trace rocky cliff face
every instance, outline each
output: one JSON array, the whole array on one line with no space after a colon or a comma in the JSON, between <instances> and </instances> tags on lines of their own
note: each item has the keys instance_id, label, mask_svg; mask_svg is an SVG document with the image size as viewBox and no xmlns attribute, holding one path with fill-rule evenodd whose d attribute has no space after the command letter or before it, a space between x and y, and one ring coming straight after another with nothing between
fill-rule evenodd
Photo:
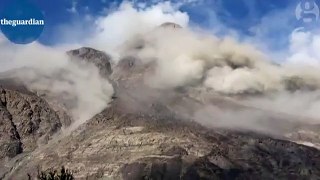
<instances>
[{"instance_id":1,"label":"rocky cliff face","mask_svg":"<svg viewBox=\"0 0 320 180\"><path fill-rule=\"evenodd\" d=\"M76 179L174 179L316 179L320 178L320 151L315 148L297 144L282 136L275 137L247 131L239 131L228 129L205 127L198 123L186 113L182 115L181 106L184 105L184 111L189 112L193 109L203 107L203 100L191 89L179 89L172 91L155 90L144 85L142 73L152 72L152 63L144 67L138 57L124 57L116 66L112 67L110 61L110 57L99 51L89 48L82 48L77 50L70 51L71 55L94 64L100 69L100 73L112 81L116 93L110 106L67 136L57 134L57 138L38 146L38 142L47 142L53 134L61 129L63 120L54 106L38 96L24 88L13 88L3 81L7 88L1 88L0 103L0 150L2 162L0 167L1 177L5 179L25 179L27 174L35 175L38 166L45 170L63 165L74 171ZM212 96L207 101L223 108L240 109L249 108L237 104L225 98ZM277 124L279 129L296 130L290 126L299 128L299 124ZM265 119L278 119L279 115L270 115Z\"/></svg>"},{"instance_id":2,"label":"rocky cliff face","mask_svg":"<svg viewBox=\"0 0 320 180\"><path fill-rule=\"evenodd\" d=\"M87 47L83 47L81 48L69 51L67 53L70 57L72 59L76 61L77 60L92 63L98 68L102 76L106 77L110 75L112 73L111 62L110 64L111 57L107 54L104 52L96 50L92 48Z\"/></svg>"},{"instance_id":3,"label":"rocky cliff face","mask_svg":"<svg viewBox=\"0 0 320 180\"><path fill-rule=\"evenodd\" d=\"M37 148L39 144L45 144L50 138L53 134L60 130L61 126L60 120L56 112L50 107L46 101L40 98L34 94L30 92L28 94L13 90L7 89L0 87L0 109L1 114L0 119L1 119L0 123L1 133L0 137L1 147L0 155L1 159L7 157L11 158L23 152L30 152Z\"/></svg>"}]
</instances>

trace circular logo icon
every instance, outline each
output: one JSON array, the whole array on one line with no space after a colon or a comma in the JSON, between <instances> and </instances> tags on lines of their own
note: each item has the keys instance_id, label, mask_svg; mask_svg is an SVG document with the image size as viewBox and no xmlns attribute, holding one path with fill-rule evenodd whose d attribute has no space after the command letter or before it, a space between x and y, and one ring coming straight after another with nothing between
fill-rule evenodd
<instances>
[{"instance_id":1,"label":"circular logo icon","mask_svg":"<svg viewBox=\"0 0 320 180\"><path fill-rule=\"evenodd\" d=\"M14 43L19 44L27 44L37 40L40 36L44 28L45 23L43 14L41 10L27 0L12 0L1 9L0 16L0 27L2 32L7 39Z\"/></svg>"},{"instance_id":2,"label":"circular logo icon","mask_svg":"<svg viewBox=\"0 0 320 180\"><path fill-rule=\"evenodd\" d=\"M314 0L301 0L301 2L297 5L296 10L296 17L299 21L301 20L305 23L311 23L317 21L319 18L319 8L317 4L316 4Z\"/></svg>"}]
</instances>

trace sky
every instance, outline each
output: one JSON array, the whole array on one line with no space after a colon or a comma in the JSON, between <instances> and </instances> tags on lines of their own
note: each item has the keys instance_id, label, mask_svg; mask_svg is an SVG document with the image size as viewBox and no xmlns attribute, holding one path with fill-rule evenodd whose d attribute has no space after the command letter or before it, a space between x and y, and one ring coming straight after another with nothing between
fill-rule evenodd
<instances>
[{"instance_id":1,"label":"sky","mask_svg":"<svg viewBox=\"0 0 320 180\"><path fill-rule=\"evenodd\" d=\"M176 10L187 14L189 19L187 23L191 26L206 30L218 36L223 36L232 34L241 40L252 41L263 48L271 50L277 50L289 47L290 35L296 27L305 26L298 21L295 14L298 3L304 0L171 0L170 2L175 6ZM84 33L89 37L96 28L96 20L113 13L123 2L119 0L57 0L53 1L35 0L27 0L37 5L43 12L45 16L46 25L44 31L38 41L45 45L53 45L61 43L76 43L84 38ZM136 9L144 9L165 1L161 0L132 0L126 2L131 2ZM0 0L1 4L6 4L11 0ZM313 23L311 28L320 26ZM68 34L64 33L67 28Z\"/></svg>"}]
</instances>

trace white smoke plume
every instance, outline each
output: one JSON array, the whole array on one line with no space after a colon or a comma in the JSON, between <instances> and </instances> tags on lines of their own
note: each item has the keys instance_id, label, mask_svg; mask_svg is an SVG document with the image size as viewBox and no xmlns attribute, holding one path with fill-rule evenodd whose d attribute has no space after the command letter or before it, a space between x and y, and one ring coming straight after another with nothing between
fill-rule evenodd
<instances>
[{"instance_id":1,"label":"white smoke plume","mask_svg":"<svg viewBox=\"0 0 320 180\"><path fill-rule=\"evenodd\" d=\"M2 63L7 67L1 66L2 73L1 78L8 78L17 79L24 84L27 88L41 96L45 95L47 99L51 100L60 104L67 110L74 122L73 126L77 126L81 124L103 110L111 100L113 89L108 80L101 77L98 70L94 65L86 64L81 64L81 62L71 61L65 52L65 49L54 48L46 47L37 43L21 46L13 45L8 42L2 42L0 50L0 58Z\"/></svg>"},{"instance_id":2,"label":"white smoke plume","mask_svg":"<svg viewBox=\"0 0 320 180\"><path fill-rule=\"evenodd\" d=\"M133 4L125 1L116 9L111 9L112 12L105 16L96 19L96 29L95 33L92 38L87 40L88 45L96 48L101 49L114 54L113 50L116 50L117 47L128 40L139 34L144 34L150 31L155 27L163 23L168 22L175 22L179 24L184 27L188 26L189 18L187 13L177 10L177 5L173 4L168 1L158 3L158 4L140 9L134 8Z\"/></svg>"},{"instance_id":3,"label":"white smoke plume","mask_svg":"<svg viewBox=\"0 0 320 180\"><path fill-rule=\"evenodd\" d=\"M197 109L193 109L191 116L205 124L210 122L212 126L256 130L273 128L260 123L259 119L269 113L283 113L298 117L302 117L300 121L320 118L315 112L319 110L317 96L320 83L319 69L316 65L310 68L305 61L315 64L319 59L319 55L316 50L319 46L319 38L311 34L298 32L293 32L291 40L291 50L285 63L274 64L270 57L249 43L240 42L231 36L220 38L208 33L200 33L189 26L189 18L187 13L179 11L174 3L166 2L139 9L135 8L132 4L126 2L111 13L96 20L97 29L83 45L90 46L106 52L112 55L116 64L123 58L129 56L139 59L146 68L142 74L144 84L156 90L169 90L173 91L181 87L187 89L197 88L211 92L204 96L204 100L210 96L219 96L232 99L243 106L249 108L245 110L236 110L227 107L217 109L214 103L205 103ZM58 94L64 93L76 96L78 102L72 113L77 119L86 120L106 107L112 93L112 89L108 81L100 77L98 73L94 67L77 65L67 60L61 49L44 47L38 44L34 44L29 47L11 47L1 48L1 59L14 59L16 63L7 62L14 68L25 66L33 67L44 76L49 76L50 84L41 78L34 83L35 74L30 73L21 78L30 83L31 88L51 91ZM184 28L168 27L158 27L165 22L170 22L178 24ZM63 77L66 81L51 77L61 71L67 71L67 75ZM260 109L254 112L252 109Z\"/></svg>"},{"instance_id":4,"label":"white smoke plume","mask_svg":"<svg viewBox=\"0 0 320 180\"><path fill-rule=\"evenodd\" d=\"M243 110L236 110L226 107L219 110L209 110L203 113L203 109L212 109L212 104L207 104L203 107L195 110L194 117L202 122L206 121L219 127L237 128L253 130L259 130L263 129L269 132L277 121L272 121L268 127L264 121L270 119L280 120L283 127L289 121L309 123L319 123L319 117L315 112L319 110L317 96L320 83L319 67L315 66L311 67L309 62L317 62L319 58L315 51L318 46L316 35L303 35L293 32L291 39L291 51L287 52L287 58L276 64L269 58L274 56L264 53L248 43L240 42L231 36L222 38L206 33L199 33L184 23L180 24L179 18L168 21L179 24L184 28L164 27L158 27L163 22L149 23L141 16L137 22L144 22L136 26L132 26L133 32L122 36L127 38L121 40L123 44L115 53L120 57L133 56L149 67L144 74L144 83L152 88L163 90L182 88L197 88L209 90L215 96L231 98L241 105L249 109ZM129 3L125 5L128 7L114 13L120 20L125 19L126 11L142 14L146 14L151 9L156 9L160 6L154 6L142 12L132 9ZM179 14L180 12L176 10L170 14ZM105 27L112 27L112 22ZM217 124L217 119L224 123ZM275 115L266 117L270 113ZM108 16L104 21L108 22ZM210 116L200 114L208 114L209 111ZM311 44L312 48L306 44ZM241 121L238 121L241 116Z\"/></svg>"},{"instance_id":5,"label":"white smoke plume","mask_svg":"<svg viewBox=\"0 0 320 180\"><path fill-rule=\"evenodd\" d=\"M158 27L142 36L138 36L131 41L128 41L120 54L125 55L135 56L139 58L146 64L151 63L155 64L153 72L149 72L146 81L149 85L160 89L175 88L199 83L206 87L223 94L230 95L252 93L263 94L276 91L285 91L291 83L298 83L295 78L301 79L303 83L297 84L298 88L307 88L302 86L318 87L320 78L317 75L317 68L311 68L305 65L299 66L292 63L280 64L276 65L261 52L249 44L241 43L229 37L221 39L212 35L198 34L188 29Z\"/></svg>"}]
</instances>

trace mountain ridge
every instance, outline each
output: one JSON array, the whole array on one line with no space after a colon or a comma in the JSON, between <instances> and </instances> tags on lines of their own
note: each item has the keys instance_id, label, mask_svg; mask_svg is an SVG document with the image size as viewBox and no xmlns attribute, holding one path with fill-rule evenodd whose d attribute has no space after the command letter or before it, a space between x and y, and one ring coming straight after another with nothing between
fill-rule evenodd
<instances>
[{"instance_id":1,"label":"mountain ridge","mask_svg":"<svg viewBox=\"0 0 320 180\"><path fill-rule=\"evenodd\" d=\"M55 117L52 122L59 121L59 128L55 131L58 138L45 142L39 147L34 149L29 152L17 151L13 157L2 159L1 171L3 179L23 179L29 174L35 175L38 166L43 170L54 168L64 165L73 171L76 179L141 179L145 178L154 179L251 179L300 178L317 179L320 175L320 152L315 148L297 144L286 140L281 140L264 133L213 127L202 125L187 115L181 117L180 105L202 108L202 101L195 103L196 99L184 95L191 94L193 89L177 89L173 91L158 90L145 86L141 72L152 72L152 63L144 68L137 57L124 58L116 65L109 71L110 58L106 54L101 58L101 51L83 48L81 57L76 53L76 57L93 64L112 82L115 93L113 100L109 106L69 134L60 136L58 130L62 127L68 128L68 123L62 123L62 119L51 106L50 99L46 99L46 95L40 97L34 92L21 88L13 88L13 90L3 89L17 96L16 101L24 101L20 96L31 96L48 107ZM232 109L237 109L238 105L219 97L212 97L212 103L222 107L228 107ZM6 87L25 87L19 84ZM11 116L1 113L1 118ZM7 100L2 100L2 108ZM19 108L12 110L21 112ZM74 50L69 52L77 52L81 50ZM98 58L99 64L95 63ZM3 119L4 122L11 122ZM85 54L90 53L90 57Z\"/></svg>"}]
</instances>

